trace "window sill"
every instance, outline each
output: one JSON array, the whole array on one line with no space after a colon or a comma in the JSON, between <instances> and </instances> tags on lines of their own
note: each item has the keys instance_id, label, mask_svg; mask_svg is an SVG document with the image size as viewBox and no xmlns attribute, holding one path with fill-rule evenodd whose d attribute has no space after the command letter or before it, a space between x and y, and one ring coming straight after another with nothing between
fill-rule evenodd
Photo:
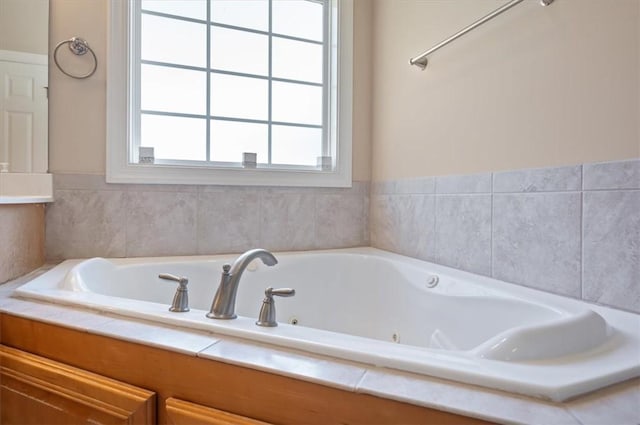
<instances>
[{"instance_id":1,"label":"window sill","mask_svg":"<svg viewBox=\"0 0 640 425\"><path fill-rule=\"evenodd\" d=\"M341 171L301 170L289 170L258 168L254 169L236 168L217 169L213 168L168 166L158 165L143 165L128 164L117 167L108 167L106 181L110 183L165 184L190 184L223 185L266 186L347 187L352 187L351 169Z\"/></svg>"}]
</instances>

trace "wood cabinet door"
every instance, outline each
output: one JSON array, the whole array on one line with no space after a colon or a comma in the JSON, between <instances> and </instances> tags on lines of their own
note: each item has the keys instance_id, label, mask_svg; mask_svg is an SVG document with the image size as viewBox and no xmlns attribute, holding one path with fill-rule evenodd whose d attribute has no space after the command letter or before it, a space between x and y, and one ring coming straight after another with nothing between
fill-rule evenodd
<instances>
[{"instance_id":1,"label":"wood cabinet door","mask_svg":"<svg viewBox=\"0 0 640 425\"><path fill-rule=\"evenodd\" d=\"M168 398L165 404L167 416L170 424L175 425L269 425L267 423L243 416L237 415L213 408L173 398Z\"/></svg>"},{"instance_id":2,"label":"wood cabinet door","mask_svg":"<svg viewBox=\"0 0 640 425\"><path fill-rule=\"evenodd\" d=\"M0 346L0 423L4 425L17 424L50 425L85 424L155 424L155 393L76 368L5 346Z\"/></svg>"}]
</instances>

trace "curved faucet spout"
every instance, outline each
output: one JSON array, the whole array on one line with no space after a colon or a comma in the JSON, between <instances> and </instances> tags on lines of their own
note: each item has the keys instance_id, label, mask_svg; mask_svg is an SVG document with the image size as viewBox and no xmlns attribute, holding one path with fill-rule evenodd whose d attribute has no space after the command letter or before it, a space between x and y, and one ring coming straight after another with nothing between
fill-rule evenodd
<instances>
[{"instance_id":1,"label":"curved faucet spout","mask_svg":"<svg viewBox=\"0 0 640 425\"><path fill-rule=\"evenodd\" d=\"M260 258L265 265L269 266L273 266L279 262L272 253L263 249L253 249L245 252L238 257L230 267L227 263L223 267L223 271L219 286L214 297L210 311L206 316L210 318L221 319L233 319L237 317L235 313L235 303L237 291L241 277L244 271L254 259Z\"/></svg>"},{"instance_id":2,"label":"curved faucet spout","mask_svg":"<svg viewBox=\"0 0 640 425\"><path fill-rule=\"evenodd\" d=\"M278 262L274 255L270 252L264 249L257 248L249 250L240 255L233 263L229 273L232 277L237 276L236 280L239 280L241 275L248 265L256 258L260 258L265 265L270 266L275 266Z\"/></svg>"}]
</instances>

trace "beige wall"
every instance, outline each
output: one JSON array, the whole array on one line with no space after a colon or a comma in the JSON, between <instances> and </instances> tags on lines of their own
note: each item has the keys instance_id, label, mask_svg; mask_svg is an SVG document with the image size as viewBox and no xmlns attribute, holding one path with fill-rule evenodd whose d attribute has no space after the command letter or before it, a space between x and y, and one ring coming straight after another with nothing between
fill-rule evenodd
<instances>
[{"instance_id":1,"label":"beige wall","mask_svg":"<svg viewBox=\"0 0 640 425\"><path fill-rule=\"evenodd\" d=\"M376 0L374 8L374 95L372 127L373 141L373 180L379 180L447 174L458 174L571 164L640 157L640 84L639 0L557 0L549 7L540 7L538 1L528 0L432 55L426 71L406 64L409 59L503 4L504 0Z\"/></svg>"},{"instance_id":2,"label":"beige wall","mask_svg":"<svg viewBox=\"0 0 640 425\"><path fill-rule=\"evenodd\" d=\"M99 62L96 72L92 77L84 80L76 80L64 75L54 66L50 66L49 77L49 150L50 154L49 163L50 173L69 172L105 174L106 108L106 56L107 0L50 0L50 51L60 41L76 36L86 39L96 54Z\"/></svg>"},{"instance_id":3,"label":"beige wall","mask_svg":"<svg viewBox=\"0 0 640 425\"><path fill-rule=\"evenodd\" d=\"M74 80L61 74L58 70L50 67L50 171L54 173L84 173L105 174L106 77L107 0L51 0L51 49L58 41L79 35L89 42L99 59L98 69L91 78L84 80ZM370 62L372 5L369 0L356 0L355 7L354 49L356 58L354 69L356 82L354 86L353 158L353 180L363 181L370 180L370 137L371 73Z\"/></svg>"},{"instance_id":4,"label":"beige wall","mask_svg":"<svg viewBox=\"0 0 640 425\"><path fill-rule=\"evenodd\" d=\"M48 51L48 29L49 5L48 0L0 0L0 50L8 50L47 55Z\"/></svg>"}]
</instances>

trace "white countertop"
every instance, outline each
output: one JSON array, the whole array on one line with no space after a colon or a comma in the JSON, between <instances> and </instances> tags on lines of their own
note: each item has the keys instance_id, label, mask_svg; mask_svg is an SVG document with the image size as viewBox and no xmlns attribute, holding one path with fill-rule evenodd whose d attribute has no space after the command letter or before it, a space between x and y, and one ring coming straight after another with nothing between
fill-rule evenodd
<instances>
[{"instance_id":1,"label":"white countertop","mask_svg":"<svg viewBox=\"0 0 640 425\"><path fill-rule=\"evenodd\" d=\"M14 289L50 268L45 266L29 274L0 286L0 310L9 314L182 353L237 365L354 392L368 394L462 415L508 424L639 425L640 421L640 379L635 379L600 390L563 403L555 403L445 380L352 362L200 331L162 325L89 310L31 301L10 297Z\"/></svg>"},{"instance_id":2,"label":"white countertop","mask_svg":"<svg viewBox=\"0 0 640 425\"><path fill-rule=\"evenodd\" d=\"M0 204L15 204L44 203L53 202L52 174L44 173L10 173L2 172L0 175Z\"/></svg>"},{"instance_id":3,"label":"white countertop","mask_svg":"<svg viewBox=\"0 0 640 425\"><path fill-rule=\"evenodd\" d=\"M42 203L46 203L53 202L53 196L0 196L0 204L19 204Z\"/></svg>"}]
</instances>

